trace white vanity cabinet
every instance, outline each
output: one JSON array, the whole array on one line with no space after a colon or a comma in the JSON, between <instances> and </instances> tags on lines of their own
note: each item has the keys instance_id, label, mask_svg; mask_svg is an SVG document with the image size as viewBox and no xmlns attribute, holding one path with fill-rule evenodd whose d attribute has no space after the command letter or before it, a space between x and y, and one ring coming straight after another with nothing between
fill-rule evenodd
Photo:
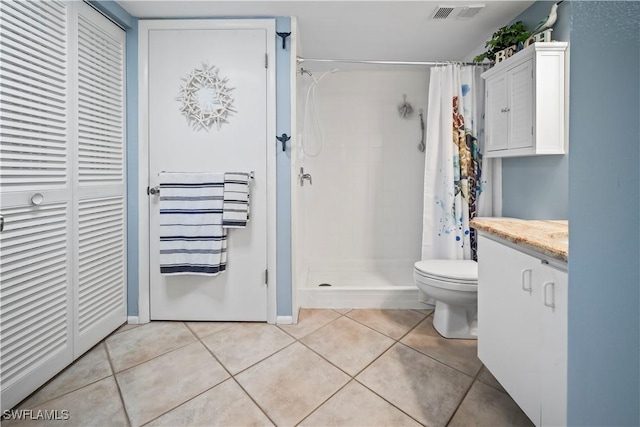
<instances>
[{"instance_id":1,"label":"white vanity cabinet","mask_svg":"<svg viewBox=\"0 0 640 427\"><path fill-rule=\"evenodd\" d=\"M485 72L481 75L486 80L485 137L486 149L484 154L488 157L507 157L556 154L565 154L565 52L568 44L564 42L544 42L531 45Z\"/></svg>"},{"instance_id":2,"label":"white vanity cabinet","mask_svg":"<svg viewBox=\"0 0 640 427\"><path fill-rule=\"evenodd\" d=\"M566 425L567 353L567 292L568 288L566 264L546 260L541 253L539 257L519 251L511 242L493 240L485 235L480 235L478 249L478 356L505 389L533 422L538 426L553 426Z\"/></svg>"}]
</instances>

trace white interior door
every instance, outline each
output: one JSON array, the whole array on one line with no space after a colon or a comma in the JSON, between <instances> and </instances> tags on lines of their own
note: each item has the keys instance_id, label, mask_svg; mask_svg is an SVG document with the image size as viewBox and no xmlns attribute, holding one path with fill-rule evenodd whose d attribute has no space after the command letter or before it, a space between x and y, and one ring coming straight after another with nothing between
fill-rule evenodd
<instances>
[{"instance_id":1,"label":"white interior door","mask_svg":"<svg viewBox=\"0 0 640 427\"><path fill-rule=\"evenodd\" d=\"M229 21L225 21L226 28L218 29L210 21L206 28L180 29L151 29L148 34L148 113L149 183L152 188L159 185L158 172L223 172L227 171L254 172L255 179L251 182L251 218L246 229L228 229L228 247L227 270L216 276L185 275L165 276L159 273L159 197L149 195L150 318L174 320L228 320L267 321L267 289L265 273L267 268L267 183L268 76L265 60L268 43L274 43L265 28L229 28ZM214 125L208 130L194 130L179 110L180 102L176 99L187 75L196 68L202 68L202 63L219 68L219 77L227 79L235 111L219 129Z\"/></svg>"}]
</instances>

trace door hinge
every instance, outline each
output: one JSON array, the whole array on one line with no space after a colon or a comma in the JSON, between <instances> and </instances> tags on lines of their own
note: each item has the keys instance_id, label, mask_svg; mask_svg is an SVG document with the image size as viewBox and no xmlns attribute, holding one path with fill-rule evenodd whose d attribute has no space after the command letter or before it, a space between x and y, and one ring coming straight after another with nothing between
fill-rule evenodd
<instances>
[{"instance_id":1,"label":"door hinge","mask_svg":"<svg viewBox=\"0 0 640 427\"><path fill-rule=\"evenodd\" d=\"M269 282L268 279L268 269L265 269L265 283L268 287Z\"/></svg>"},{"instance_id":2,"label":"door hinge","mask_svg":"<svg viewBox=\"0 0 640 427\"><path fill-rule=\"evenodd\" d=\"M268 66L268 53L265 53L265 67L267 70Z\"/></svg>"},{"instance_id":3,"label":"door hinge","mask_svg":"<svg viewBox=\"0 0 640 427\"><path fill-rule=\"evenodd\" d=\"M531 135L535 134L534 133L534 129L532 125L531 130Z\"/></svg>"}]
</instances>

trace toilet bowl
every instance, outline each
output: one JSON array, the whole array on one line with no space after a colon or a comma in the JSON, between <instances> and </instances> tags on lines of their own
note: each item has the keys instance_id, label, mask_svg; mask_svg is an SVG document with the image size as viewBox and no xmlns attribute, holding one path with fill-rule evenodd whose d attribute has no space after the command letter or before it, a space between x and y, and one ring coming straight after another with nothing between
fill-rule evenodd
<instances>
[{"instance_id":1,"label":"toilet bowl","mask_svg":"<svg viewBox=\"0 0 640 427\"><path fill-rule=\"evenodd\" d=\"M478 273L477 262L470 260L426 260L415 263L413 276L417 287L429 297L436 301L433 324L435 328L444 338L477 339L477 279Z\"/></svg>"}]
</instances>

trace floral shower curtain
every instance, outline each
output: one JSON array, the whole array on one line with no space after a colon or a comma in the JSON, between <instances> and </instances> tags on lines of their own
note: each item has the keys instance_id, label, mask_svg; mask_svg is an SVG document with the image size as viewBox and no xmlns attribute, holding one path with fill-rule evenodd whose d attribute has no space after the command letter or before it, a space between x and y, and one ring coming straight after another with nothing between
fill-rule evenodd
<instances>
[{"instance_id":1,"label":"floral shower curtain","mask_svg":"<svg viewBox=\"0 0 640 427\"><path fill-rule=\"evenodd\" d=\"M476 231L470 228L469 221L477 215L479 199L486 182L480 146L483 129L484 83L480 76L481 68L456 65L431 68L427 122L424 207L423 222L422 259L476 259ZM487 206L486 200L482 203Z\"/></svg>"}]
</instances>

